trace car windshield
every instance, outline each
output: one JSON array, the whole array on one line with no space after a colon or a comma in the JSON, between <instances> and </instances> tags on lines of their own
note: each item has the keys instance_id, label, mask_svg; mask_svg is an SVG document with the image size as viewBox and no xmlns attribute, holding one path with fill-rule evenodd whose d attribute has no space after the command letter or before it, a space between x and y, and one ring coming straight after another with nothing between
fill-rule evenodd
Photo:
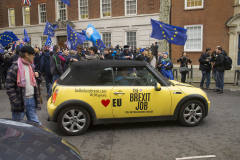
<instances>
[{"instance_id":1,"label":"car windshield","mask_svg":"<svg viewBox=\"0 0 240 160\"><path fill-rule=\"evenodd\" d=\"M151 65L148 66L151 67L163 80L170 86L172 83L166 78L156 69Z\"/></svg>"}]
</instances>

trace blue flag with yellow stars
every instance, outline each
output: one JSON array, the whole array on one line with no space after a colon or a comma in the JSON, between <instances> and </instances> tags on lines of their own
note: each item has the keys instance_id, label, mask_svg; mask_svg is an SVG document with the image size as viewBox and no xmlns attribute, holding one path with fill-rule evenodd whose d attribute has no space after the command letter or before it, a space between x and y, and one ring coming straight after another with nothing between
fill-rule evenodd
<instances>
[{"instance_id":1,"label":"blue flag with yellow stars","mask_svg":"<svg viewBox=\"0 0 240 160\"><path fill-rule=\"evenodd\" d=\"M19 40L17 36L11 31L6 31L0 34L0 44L4 47L8 45L10 43L14 41L18 41Z\"/></svg>"},{"instance_id":2,"label":"blue flag with yellow stars","mask_svg":"<svg viewBox=\"0 0 240 160\"><path fill-rule=\"evenodd\" d=\"M166 39L168 43L170 43L178 45L185 45L186 39L187 41L187 36L186 34L187 30L181 27L174 26L167 24L151 19L152 31L150 38L160 39L158 40Z\"/></svg>"},{"instance_id":3,"label":"blue flag with yellow stars","mask_svg":"<svg viewBox=\"0 0 240 160\"><path fill-rule=\"evenodd\" d=\"M29 41L30 43L30 39L28 35L26 30L24 28L24 36L23 41L28 43Z\"/></svg>"},{"instance_id":4,"label":"blue flag with yellow stars","mask_svg":"<svg viewBox=\"0 0 240 160\"><path fill-rule=\"evenodd\" d=\"M86 39L85 35L80 34L73 29L73 28L68 25L67 26L67 33L68 41L69 41L71 45L71 49L76 50L77 45L80 44L82 45L83 43Z\"/></svg>"},{"instance_id":5,"label":"blue flag with yellow stars","mask_svg":"<svg viewBox=\"0 0 240 160\"><path fill-rule=\"evenodd\" d=\"M99 39L101 39L101 37L99 33L94 27L94 26L90 24L92 23L90 23L87 28L86 33L86 40L90 41L95 42Z\"/></svg>"},{"instance_id":6,"label":"blue flag with yellow stars","mask_svg":"<svg viewBox=\"0 0 240 160\"><path fill-rule=\"evenodd\" d=\"M49 35L46 41L45 46L48 45L46 46L51 46L52 42L51 37Z\"/></svg>"},{"instance_id":7,"label":"blue flag with yellow stars","mask_svg":"<svg viewBox=\"0 0 240 160\"><path fill-rule=\"evenodd\" d=\"M174 80L173 73L172 75L172 70L167 70L165 66L164 65L170 65L170 62L166 63L166 61L162 61L162 65L164 66L161 67L161 72L164 77L170 80Z\"/></svg>"},{"instance_id":8,"label":"blue flag with yellow stars","mask_svg":"<svg viewBox=\"0 0 240 160\"><path fill-rule=\"evenodd\" d=\"M59 26L57 25L52 26L47 20L45 28L43 35L47 35L53 37L54 37L55 33L54 34L54 30Z\"/></svg>"},{"instance_id":9,"label":"blue flag with yellow stars","mask_svg":"<svg viewBox=\"0 0 240 160\"><path fill-rule=\"evenodd\" d=\"M106 47L102 40L101 39L97 39L94 44L94 42L93 41L93 45L99 49L99 50L103 49L107 48Z\"/></svg>"},{"instance_id":10,"label":"blue flag with yellow stars","mask_svg":"<svg viewBox=\"0 0 240 160\"><path fill-rule=\"evenodd\" d=\"M2 53L3 54L4 53L4 49L2 45L0 43L0 55Z\"/></svg>"}]
</instances>

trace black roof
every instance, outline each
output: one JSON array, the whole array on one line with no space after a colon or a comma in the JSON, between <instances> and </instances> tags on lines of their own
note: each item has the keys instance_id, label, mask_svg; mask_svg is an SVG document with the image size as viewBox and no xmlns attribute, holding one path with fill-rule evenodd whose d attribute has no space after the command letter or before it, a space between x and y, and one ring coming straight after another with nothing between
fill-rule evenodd
<instances>
[{"instance_id":1,"label":"black roof","mask_svg":"<svg viewBox=\"0 0 240 160\"><path fill-rule=\"evenodd\" d=\"M146 62L144 61L127 60L95 60L91 61L81 61L73 63L71 67L72 69L76 67L79 69L91 69L96 70L94 69L101 70L108 67L139 67L146 66Z\"/></svg>"},{"instance_id":2,"label":"black roof","mask_svg":"<svg viewBox=\"0 0 240 160\"><path fill-rule=\"evenodd\" d=\"M58 79L57 83L61 85L95 85L99 75L105 68L111 67L116 68L114 67L121 68L127 68L140 67L144 67L148 64L144 61L124 60L94 60L90 61L83 61L75 62L70 66L71 70L66 76L66 77L62 79Z\"/></svg>"}]
</instances>

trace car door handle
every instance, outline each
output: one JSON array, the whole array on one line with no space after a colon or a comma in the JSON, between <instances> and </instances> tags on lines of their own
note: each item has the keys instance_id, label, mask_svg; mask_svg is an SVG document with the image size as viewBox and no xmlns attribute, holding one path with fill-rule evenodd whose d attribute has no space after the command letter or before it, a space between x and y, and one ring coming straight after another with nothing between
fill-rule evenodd
<instances>
[{"instance_id":1,"label":"car door handle","mask_svg":"<svg viewBox=\"0 0 240 160\"><path fill-rule=\"evenodd\" d=\"M120 94L126 94L123 92L114 92L115 95Z\"/></svg>"}]
</instances>

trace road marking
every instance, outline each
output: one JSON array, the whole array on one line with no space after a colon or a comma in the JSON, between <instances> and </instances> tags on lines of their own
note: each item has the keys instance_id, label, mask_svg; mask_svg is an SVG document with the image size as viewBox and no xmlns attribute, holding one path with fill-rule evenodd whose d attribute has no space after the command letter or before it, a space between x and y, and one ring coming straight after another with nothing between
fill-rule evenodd
<instances>
[{"instance_id":1,"label":"road marking","mask_svg":"<svg viewBox=\"0 0 240 160\"><path fill-rule=\"evenodd\" d=\"M214 158L217 156L213 155L206 155L204 156L196 156L188 157L176 158L176 160L181 160L194 159L208 158Z\"/></svg>"},{"instance_id":2,"label":"road marking","mask_svg":"<svg viewBox=\"0 0 240 160\"><path fill-rule=\"evenodd\" d=\"M236 89L229 89L232 91L236 91Z\"/></svg>"}]
</instances>

